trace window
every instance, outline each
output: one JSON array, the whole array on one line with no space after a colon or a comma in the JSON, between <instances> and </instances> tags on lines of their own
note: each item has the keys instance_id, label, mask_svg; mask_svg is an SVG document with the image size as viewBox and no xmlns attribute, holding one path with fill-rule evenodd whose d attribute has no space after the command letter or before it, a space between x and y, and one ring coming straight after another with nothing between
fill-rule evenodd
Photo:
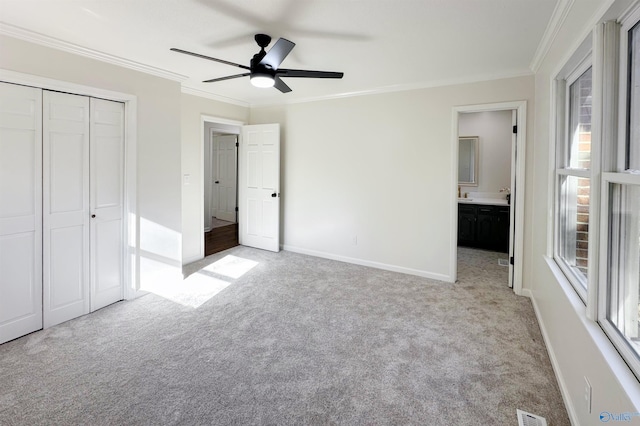
<instances>
[{"instance_id":1,"label":"window","mask_svg":"<svg viewBox=\"0 0 640 426\"><path fill-rule=\"evenodd\" d=\"M585 304L587 318L598 322L636 376L640 379L640 6L636 6L622 23L611 21L600 24L593 30L593 39L586 40L556 78L556 140L554 186L554 259Z\"/></svg>"},{"instance_id":2,"label":"window","mask_svg":"<svg viewBox=\"0 0 640 426\"><path fill-rule=\"evenodd\" d=\"M563 100L566 113L563 137L558 145L556 168L557 198L556 211L556 244L554 257L582 298L586 300L588 276L589 220L591 185L591 148L592 106L592 70L589 57L563 82L567 89Z\"/></svg>"},{"instance_id":3,"label":"window","mask_svg":"<svg viewBox=\"0 0 640 426\"><path fill-rule=\"evenodd\" d=\"M601 284L605 289L600 311L599 320L602 326L629 364L634 368L636 375L640 375L640 180L640 111L640 24L636 24L626 31L623 26L622 46L627 45L626 54L622 61L625 66L626 77L622 83L622 105L627 106L620 112L623 114L620 149L613 149L613 155L618 158L617 171L603 173L603 202L607 209L602 212L607 215L600 238L606 245L605 273Z\"/></svg>"},{"instance_id":4,"label":"window","mask_svg":"<svg viewBox=\"0 0 640 426\"><path fill-rule=\"evenodd\" d=\"M627 184L609 183L610 205L608 215L609 238L608 275L606 319L634 346L636 352L640 352L639 314L640 282L640 243L640 186Z\"/></svg>"}]
</instances>

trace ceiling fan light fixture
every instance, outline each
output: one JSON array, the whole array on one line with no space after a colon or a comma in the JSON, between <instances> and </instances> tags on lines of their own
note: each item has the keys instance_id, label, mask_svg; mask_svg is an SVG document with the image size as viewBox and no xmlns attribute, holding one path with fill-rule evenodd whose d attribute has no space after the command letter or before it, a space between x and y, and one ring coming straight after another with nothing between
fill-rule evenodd
<instances>
[{"instance_id":1,"label":"ceiling fan light fixture","mask_svg":"<svg viewBox=\"0 0 640 426\"><path fill-rule=\"evenodd\" d=\"M250 77L251 84L256 87L263 88L273 87L275 83L274 76L267 74L263 74L253 73Z\"/></svg>"}]
</instances>

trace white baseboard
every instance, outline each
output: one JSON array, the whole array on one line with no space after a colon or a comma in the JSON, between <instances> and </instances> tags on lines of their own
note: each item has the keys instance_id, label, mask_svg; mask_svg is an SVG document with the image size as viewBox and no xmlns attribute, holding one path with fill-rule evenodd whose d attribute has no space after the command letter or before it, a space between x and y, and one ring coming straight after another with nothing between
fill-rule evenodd
<instances>
[{"instance_id":1,"label":"white baseboard","mask_svg":"<svg viewBox=\"0 0 640 426\"><path fill-rule=\"evenodd\" d=\"M148 292L143 290L135 289L128 289L124 298L124 300L133 300L146 294L148 294Z\"/></svg>"},{"instance_id":2,"label":"white baseboard","mask_svg":"<svg viewBox=\"0 0 640 426\"><path fill-rule=\"evenodd\" d=\"M189 264L200 260L204 258L205 257L199 254L198 255L194 255L183 258L182 267L183 267Z\"/></svg>"},{"instance_id":3,"label":"white baseboard","mask_svg":"<svg viewBox=\"0 0 640 426\"><path fill-rule=\"evenodd\" d=\"M395 272L403 273L451 283L455 281L449 275L440 274L409 268L377 262L355 258L319 251L306 249L288 245L283 245L280 247L284 250L307 255L359 265Z\"/></svg>"},{"instance_id":4,"label":"white baseboard","mask_svg":"<svg viewBox=\"0 0 640 426\"><path fill-rule=\"evenodd\" d=\"M522 295L529 297L532 302L534 310L549 357L551 361L552 367L564 401L565 407L567 410L570 421L572 425L579 425L578 418L575 412L575 408L569 393L553 348L550 342L545 325L538 308L536 300L533 293L530 289L522 289Z\"/></svg>"},{"instance_id":5,"label":"white baseboard","mask_svg":"<svg viewBox=\"0 0 640 426\"><path fill-rule=\"evenodd\" d=\"M522 289L520 295L523 296L527 297L531 299L533 299L533 295L530 289Z\"/></svg>"}]
</instances>

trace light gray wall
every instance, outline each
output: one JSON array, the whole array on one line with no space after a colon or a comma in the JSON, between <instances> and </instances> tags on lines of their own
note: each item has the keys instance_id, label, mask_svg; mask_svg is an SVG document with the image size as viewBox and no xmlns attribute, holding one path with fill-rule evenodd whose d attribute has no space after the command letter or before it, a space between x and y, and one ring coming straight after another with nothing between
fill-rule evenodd
<instances>
[{"instance_id":1,"label":"light gray wall","mask_svg":"<svg viewBox=\"0 0 640 426\"><path fill-rule=\"evenodd\" d=\"M251 108L251 124L281 122L283 135L282 170L282 241L287 249L447 280L451 280L451 249L456 243L451 231L455 223L454 199L457 195L452 166L453 106L523 100L533 101L533 76L468 84L288 105L280 107Z\"/></svg>"},{"instance_id":2,"label":"light gray wall","mask_svg":"<svg viewBox=\"0 0 640 426\"><path fill-rule=\"evenodd\" d=\"M551 129L551 81L559 70L586 36L595 23L594 19L602 16L604 2L597 0L575 1L536 76L535 138L532 168L533 174L528 187L532 189L533 201L526 206L530 216L526 221L527 230L536 230L525 239L525 248L528 253L525 265L524 285L531 293L542 331L572 420L574 424L589 425L601 424L598 416L603 410L615 413L640 411L640 385L596 323L587 319L584 306L572 289L552 272L545 259L548 245L552 240L546 231L551 224L552 198L552 172L549 156L554 144L549 137ZM592 385L592 412L588 413L584 401L585 376Z\"/></svg>"},{"instance_id":3,"label":"light gray wall","mask_svg":"<svg viewBox=\"0 0 640 426\"><path fill-rule=\"evenodd\" d=\"M459 114L459 136L479 136L478 187L468 186L461 186L461 192L499 192L500 188L510 187L511 173L512 118L512 111L489 111L485 112Z\"/></svg>"}]
</instances>

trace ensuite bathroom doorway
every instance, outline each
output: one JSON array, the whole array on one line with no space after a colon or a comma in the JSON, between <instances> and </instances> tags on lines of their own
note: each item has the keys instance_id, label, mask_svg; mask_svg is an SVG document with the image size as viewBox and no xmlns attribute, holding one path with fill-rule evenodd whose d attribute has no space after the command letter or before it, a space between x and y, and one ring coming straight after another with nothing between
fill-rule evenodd
<instances>
[{"instance_id":1,"label":"ensuite bathroom doorway","mask_svg":"<svg viewBox=\"0 0 640 426\"><path fill-rule=\"evenodd\" d=\"M506 103L455 107L453 112L455 134L452 141L455 161L454 177L458 194L455 203L456 220L454 224L457 240L453 242L454 271L453 275L457 278L461 270L471 267L494 270L496 276L504 276L504 285L513 288L516 294L520 294L522 286L522 260L523 216L525 149L526 129L526 100ZM460 156L465 153L470 153L470 158L463 162ZM476 143L472 148L461 145L470 141Z\"/></svg>"}]
</instances>

